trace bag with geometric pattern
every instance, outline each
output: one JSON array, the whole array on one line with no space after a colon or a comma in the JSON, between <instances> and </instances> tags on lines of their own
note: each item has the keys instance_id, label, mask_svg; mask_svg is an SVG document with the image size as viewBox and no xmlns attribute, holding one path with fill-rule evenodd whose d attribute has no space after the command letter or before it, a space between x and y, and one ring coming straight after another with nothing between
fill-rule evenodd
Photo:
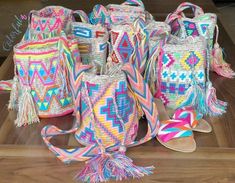
<instances>
[{"instance_id":1,"label":"bag with geometric pattern","mask_svg":"<svg viewBox=\"0 0 235 183\"><path fill-rule=\"evenodd\" d=\"M211 67L210 69L214 71L218 74L225 77L232 78L235 76L235 72L231 69L229 64L226 63L223 57L223 52L221 48L218 43L218 38L219 30L217 24L217 18L216 14L212 13L204 13L202 8L194 4L188 2L184 2L179 5L175 11L167 16L166 21L172 28L172 34L179 36L181 38L185 38L188 36L204 36L207 41L211 57L209 58L211 63L210 65ZM194 16L193 18L186 17L183 11L189 8L193 10ZM215 28L216 30L216 39L213 47Z\"/></svg>"},{"instance_id":2,"label":"bag with geometric pattern","mask_svg":"<svg viewBox=\"0 0 235 183\"><path fill-rule=\"evenodd\" d=\"M69 41L63 36L34 41L29 41L21 42L14 47L14 53L15 75L13 81L9 104L9 109L15 109L18 111L17 118L15 122L18 127L36 122L39 122L39 118L44 118L62 116L73 112L73 105L72 94L69 86L68 71L67 66L69 62L74 62L74 60L80 62L79 51L78 53L77 42Z\"/></svg>"},{"instance_id":3,"label":"bag with geometric pattern","mask_svg":"<svg viewBox=\"0 0 235 183\"><path fill-rule=\"evenodd\" d=\"M142 167L134 165L131 159L125 155L126 149L128 147L139 145L155 137L157 133L159 125L157 109L150 91L139 72L130 64L128 63L123 66L121 70L113 72L111 70L104 75L96 75L89 72L90 66L78 64L71 66L71 78L76 111L75 110L76 122L71 130L61 130L54 126L48 126L44 127L41 133L44 141L48 147L59 159L65 163L69 163L73 161L87 161L82 171L76 175L76 179L86 182L102 182L110 180L121 180L129 178L139 178L145 175L151 174L153 167ZM75 132L75 137L78 142L84 146L80 148L62 149L55 146L50 143L50 139L58 135L70 134ZM148 124L147 135L139 140L135 140L138 130L138 121L139 117L137 108L142 110L146 116Z\"/></svg>"},{"instance_id":4,"label":"bag with geometric pattern","mask_svg":"<svg viewBox=\"0 0 235 183\"><path fill-rule=\"evenodd\" d=\"M184 40L174 36L170 36L166 42L162 47L160 53L158 57L157 69L158 75L158 89L156 93L155 92L155 97L160 98L166 106L174 110L180 108L188 106L194 107L196 111L202 114L216 115L220 115L226 112L226 103L217 99L216 96L215 89L213 88L209 78L209 62L207 61L208 51L206 41L202 36L194 37L188 37Z\"/></svg>"},{"instance_id":5,"label":"bag with geometric pattern","mask_svg":"<svg viewBox=\"0 0 235 183\"><path fill-rule=\"evenodd\" d=\"M83 65L84 64L90 64L94 66L95 73L100 73L103 69L107 59L107 52L109 35L107 30L108 29L100 25L93 25L89 23L89 19L85 12L81 10L73 11L73 15L77 14L81 18L82 22L73 22L71 23L72 29L72 36L78 41L78 45Z\"/></svg>"}]
</instances>

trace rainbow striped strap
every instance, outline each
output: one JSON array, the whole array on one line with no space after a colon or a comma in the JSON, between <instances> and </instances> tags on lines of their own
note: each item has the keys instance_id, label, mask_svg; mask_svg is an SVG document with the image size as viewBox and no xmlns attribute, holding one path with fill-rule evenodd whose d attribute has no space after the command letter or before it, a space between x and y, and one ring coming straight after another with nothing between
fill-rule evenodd
<instances>
[{"instance_id":1,"label":"rainbow striped strap","mask_svg":"<svg viewBox=\"0 0 235 183\"><path fill-rule=\"evenodd\" d=\"M11 91L13 82L13 80L4 80L0 81L0 91L3 90L7 91Z\"/></svg>"},{"instance_id":2,"label":"rainbow striped strap","mask_svg":"<svg viewBox=\"0 0 235 183\"><path fill-rule=\"evenodd\" d=\"M163 142L167 142L175 138L180 138L192 136L193 134L189 124L186 120L170 119L172 120L162 121L161 123L161 127L159 129L158 138Z\"/></svg>"},{"instance_id":3,"label":"rainbow striped strap","mask_svg":"<svg viewBox=\"0 0 235 183\"><path fill-rule=\"evenodd\" d=\"M154 102L154 99L151 93L147 83L144 80L142 76L138 71L132 64L128 63L127 63L123 66L122 70L126 73L128 81L131 87L131 88L139 102L146 116L148 123L148 130L146 136L139 140L140 141L135 141L127 146L131 147L129 146L134 146L142 144L150 140L156 136L158 132L160 125L158 117L158 113L156 105Z\"/></svg>"},{"instance_id":4,"label":"rainbow striped strap","mask_svg":"<svg viewBox=\"0 0 235 183\"><path fill-rule=\"evenodd\" d=\"M190 124L191 128L195 128L198 124L200 119L202 119L203 115L202 114L197 112L197 111L192 108L194 107L182 107L184 108L180 108L176 110L173 116L174 119L184 120L188 122Z\"/></svg>"}]
</instances>

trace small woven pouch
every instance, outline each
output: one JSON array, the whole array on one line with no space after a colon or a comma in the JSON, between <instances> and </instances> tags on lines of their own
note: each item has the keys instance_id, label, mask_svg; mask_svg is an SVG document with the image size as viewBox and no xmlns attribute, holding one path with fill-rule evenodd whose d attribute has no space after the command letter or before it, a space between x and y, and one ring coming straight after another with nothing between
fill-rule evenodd
<instances>
[{"instance_id":1,"label":"small woven pouch","mask_svg":"<svg viewBox=\"0 0 235 183\"><path fill-rule=\"evenodd\" d=\"M28 41L17 44L14 48L14 53L15 75L13 82L9 105L9 109L18 109L18 114L15 122L17 126L21 126L35 122L39 122L39 117L45 118L52 117L62 116L72 112L73 110L73 105L72 96L69 85L67 65L75 60L80 61L79 53L76 42L70 42L64 37L57 37L36 41Z\"/></svg>"},{"instance_id":2,"label":"small woven pouch","mask_svg":"<svg viewBox=\"0 0 235 183\"><path fill-rule=\"evenodd\" d=\"M209 52L211 55L210 59L211 65L210 63L211 68L210 69L214 71L218 74L225 77L229 78L233 78L235 76L235 72L231 69L229 64L227 64L223 57L223 51L220 47L218 43L218 38L219 30L217 24L217 15L213 13L204 13L202 8L194 4L187 2L183 2L185 3L180 4L176 10L172 13L167 16L166 21L172 28L172 34L179 36L181 38L185 38L188 36L202 36L206 39L209 46ZM194 14L194 18L189 18L184 15L183 11L187 9L192 9ZM214 42L214 38L215 28L217 29L216 34L215 45Z\"/></svg>"},{"instance_id":3,"label":"small woven pouch","mask_svg":"<svg viewBox=\"0 0 235 183\"><path fill-rule=\"evenodd\" d=\"M81 56L81 57L83 64L90 64L94 66L93 69L94 69L96 73L100 73L104 67L105 64L107 59L107 52L109 35L107 29L104 27L100 25L93 25L89 23L89 21L88 17L85 12L82 11L82 10L78 10L73 12L73 14L77 14L81 18L82 22L72 22L72 34L78 41L78 45Z\"/></svg>"},{"instance_id":4,"label":"small woven pouch","mask_svg":"<svg viewBox=\"0 0 235 183\"><path fill-rule=\"evenodd\" d=\"M92 24L97 24L99 23L105 25L110 29L111 26L117 24L132 24L136 19L141 18L144 20L151 19L153 19L152 15L146 11L143 2L140 0L126 0L124 3L120 4L110 4L105 7L99 4L95 5L93 9L93 10L90 14L90 20Z\"/></svg>"},{"instance_id":5,"label":"small woven pouch","mask_svg":"<svg viewBox=\"0 0 235 183\"><path fill-rule=\"evenodd\" d=\"M174 36L170 36L167 41L162 47L160 53L157 65L157 69L159 81L158 82L158 90L156 94L155 92L155 97L161 98L165 105L171 109L175 109L187 106L193 106L196 110L202 114L217 115L223 114L226 109L226 103L221 101L216 98L215 89L213 88L209 78L209 71L208 52L206 41L203 37L188 37L184 40Z\"/></svg>"},{"instance_id":6,"label":"small woven pouch","mask_svg":"<svg viewBox=\"0 0 235 183\"><path fill-rule=\"evenodd\" d=\"M125 155L126 147L135 146L143 143L153 138L157 133L159 125L157 109L152 96L148 87L139 73L131 64L127 64L121 69L123 70L110 75L95 75L87 71L90 66L80 65L76 64L73 68L70 76L72 81L74 82L72 91L74 95L75 105L77 110L75 114L77 120L74 126L71 130L61 130L54 126L48 126L44 127L41 133L44 141L50 150L62 161L66 163L73 161L81 161L88 160L82 171L75 178L81 181L102 182L109 180L122 180L128 178L139 178L145 175L151 174L152 167L140 167L133 164L132 160ZM75 137L79 143L84 144L82 148L63 149L56 147L49 142L51 138L58 135L70 134L75 132ZM148 128L146 136L136 142L135 138L138 130L138 119L137 104L138 102L145 114L148 121Z\"/></svg>"}]
</instances>

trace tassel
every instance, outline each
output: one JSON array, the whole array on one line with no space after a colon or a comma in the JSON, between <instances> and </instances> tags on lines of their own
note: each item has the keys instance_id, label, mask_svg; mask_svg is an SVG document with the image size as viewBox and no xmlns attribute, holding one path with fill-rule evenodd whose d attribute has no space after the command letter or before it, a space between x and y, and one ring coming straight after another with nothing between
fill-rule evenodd
<instances>
[{"instance_id":1,"label":"tassel","mask_svg":"<svg viewBox=\"0 0 235 183\"><path fill-rule=\"evenodd\" d=\"M25 87L23 93L22 91L22 95L19 99L19 102L17 118L15 121L16 126L19 127L29 124L35 123L40 121L37 114L34 103L31 93L31 90L29 86L23 86Z\"/></svg>"},{"instance_id":2,"label":"tassel","mask_svg":"<svg viewBox=\"0 0 235 183\"><path fill-rule=\"evenodd\" d=\"M144 175L148 175L152 174L152 169L153 171L154 167L141 167L134 165L132 160L125 155L126 148L121 146L120 150L119 151L112 154L106 152L98 155L88 161L82 171L76 175L75 179L79 181L96 183L97 182L103 182L111 180L121 181L122 180L130 178L140 178L144 176Z\"/></svg>"},{"instance_id":3,"label":"tassel","mask_svg":"<svg viewBox=\"0 0 235 183\"><path fill-rule=\"evenodd\" d=\"M211 68L214 71L219 75L225 77L230 78L234 78L235 74L235 72L231 69L230 64L226 63L226 62L223 57L223 53L222 49L219 45L218 43L215 43L212 51Z\"/></svg>"},{"instance_id":4,"label":"tassel","mask_svg":"<svg viewBox=\"0 0 235 183\"><path fill-rule=\"evenodd\" d=\"M14 76L13 80L12 89L10 94L10 98L8 106L9 111L10 110L16 110L17 108L19 93L19 81L17 76Z\"/></svg>"},{"instance_id":5,"label":"tassel","mask_svg":"<svg viewBox=\"0 0 235 183\"><path fill-rule=\"evenodd\" d=\"M197 112L199 113L206 114L207 112L206 100L205 93L201 87L200 85L195 82L188 88L187 92L186 97L183 103L182 102L178 108L180 108L190 106L194 107Z\"/></svg>"},{"instance_id":6,"label":"tassel","mask_svg":"<svg viewBox=\"0 0 235 183\"><path fill-rule=\"evenodd\" d=\"M209 115L214 116L222 115L222 114L226 112L227 104L227 103L222 101L218 99L217 100L216 93L216 89L213 87L211 82L209 82L207 88L206 99L206 103L208 107L209 111Z\"/></svg>"}]
</instances>

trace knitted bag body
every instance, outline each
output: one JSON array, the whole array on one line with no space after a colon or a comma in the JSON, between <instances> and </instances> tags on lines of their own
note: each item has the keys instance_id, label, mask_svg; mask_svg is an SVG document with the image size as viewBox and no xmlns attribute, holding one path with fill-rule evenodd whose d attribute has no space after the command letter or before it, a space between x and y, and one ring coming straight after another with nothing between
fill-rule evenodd
<instances>
[{"instance_id":1,"label":"knitted bag body","mask_svg":"<svg viewBox=\"0 0 235 183\"><path fill-rule=\"evenodd\" d=\"M134 141L137 134L138 124L138 119L137 108L135 99L132 94L129 90L127 81L124 73L116 74L111 76L107 75L100 75L100 76L88 73L84 73L82 80L82 85L81 94L82 100L80 106L82 123L79 129L76 133L76 138L81 144L86 145L97 143L98 142L94 141L95 137L94 130L98 133L102 144L107 147L118 145L122 142L126 135L125 144L129 144ZM94 119L90 118L93 114ZM124 121L124 127L121 125ZM97 129L93 129L95 125ZM86 138L90 136L92 138Z\"/></svg>"},{"instance_id":2,"label":"knitted bag body","mask_svg":"<svg viewBox=\"0 0 235 183\"><path fill-rule=\"evenodd\" d=\"M160 79L159 83L160 97L166 106L173 109L177 109L181 104L182 102L186 101L187 95L187 91L194 82L200 85L205 93L205 87L206 77L205 73L207 50L205 39L202 37L194 37L196 38L189 37L186 39L180 39L174 36L170 36L165 45L163 45L159 58L158 66ZM158 93L156 93L155 97Z\"/></svg>"},{"instance_id":3,"label":"knitted bag body","mask_svg":"<svg viewBox=\"0 0 235 183\"><path fill-rule=\"evenodd\" d=\"M14 49L14 58L15 68L16 68L14 81L18 88L17 93L13 86L9 106L9 108L19 108L18 116L16 122L17 126L21 126L30 123L34 122L27 111L26 107L35 108L36 114L40 117L55 117L65 115L73 111L73 105L72 96L69 85L67 66L67 62L73 62L73 59L77 58L79 59L78 49L76 49L76 43L69 42L63 37L57 37L36 41L28 41L17 44ZM31 107L29 106L30 104L23 100L26 98L28 99L32 97ZM30 95L26 96L25 97L26 93ZM14 96L18 94L18 97Z\"/></svg>"},{"instance_id":4,"label":"knitted bag body","mask_svg":"<svg viewBox=\"0 0 235 183\"><path fill-rule=\"evenodd\" d=\"M52 31L56 29L63 30L67 33L66 34L70 33L71 29L71 22L73 21L72 10L59 6L48 6L38 11L32 10L30 13L31 21L30 28L34 30L41 31L48 31L48 32Z\"/></svg>"},{"instance_id":5,"label":"knitted bag body","mask_svg":"<svg viewBox=\"0 0 235 183\"><path fill-rule=\"evenodd\" d=\"M109 35L107 29L104 27L100 25L93 25L89 23L89 20L84 11L79 10L73 12L77 14L81 17L82 22L72 22L72 34L78 41L78 45L81 56L82 62L85 64L89 64L93 65L95 70L99 73L103 68L106 62L107 58L107 52Z\"/></svg>"},{"instance_id":6,"label":"knitted bag body","mask_svg":"<svg viewBox=\"0 0 235 183\"><path fill-rule=\"evenodd\" d=\"M170 36L166 42L163 45L159 56L157 68L158 72L158 80L157 85L158 89L156 94L155 92L155 97L161 98L166 106L172 109L176 109L188 106L192 106L199 113L204 114L208 114L212 116L220 115L226 112L227 103L217 99L216 95L216 91L213 87L209 77L209 73L210 63L208 57L209 53L207 45L205 38L200 36L196 37L188 37L184 40L174 36Z\"/></svg>"},{"instance_id":7,"label":"knitted bag body","mask_svg":"<svg viewBox=\"0 0 235 183\"><path fill-rule=\"evenodd\" d=\"M217 18L216 14L212 13L204 13L204 12L201 7L198 6L194 4L186 2L185 2L181 4L180 4L176 10L171 14L169 14L166 20L167 23L171 26L173 34L178 36L182 38L186 38L188 36L202 36L206 38L208 42L210 50L211 51L213 47L213 42L215 27L217 23ZM193 18L189 18L184 15L183 11L189 8L193 10L194 16Z\"/></svg>"},{"instance_id":8,"label":"knitted bag body","mask_svg":"<svg viewBox=\"0 0 235 183\"><path fill-rule=\"evenodd\" d=\"M130 159L125 156L126 147L135 146L143 143L153 138L157 133L159 126L157 109L150 91L147 84L144 82L142 77L137 70L133 66L129 64L123 67L122 71L109 75L95 75L87 71L90 66L80 65L71 66L71 81L74 83L72 89L75 102L76 114L76 122L71 130L61 130L54 126L48 126L44 127L41 133L44 141L50 150L62 161L68 163L72 161L81 161L88 160L83 170L77 176L78 180L94 182L101 182L113 179L120 180L127 178L141 177L151 173L152 167L141 167L134 165ZM66 134L75 133L75 138L85 147L79 148L67 149L63 149L56 147L50 143L50 139L54 136ZM145 114L148 122L148 128L147 133L144 137L137 141L135 139L138 128L138 121L137 102Z\"/></svg>"},{"instance_id":9,"label":"knitted bag body","mask_svg":"<svg viewBox=\"0 0 235 183\"><path fill-rule=\"evenodd\" d=\"M126 24L112 25L111 27L110 34L111 40L109 57L111 58L112 62L126 64L124 63L129 63L133 64L142 74L144 72L147 59L148 50L148 46L147 33L145 29L145 23L142 19L138 19L132 24Z\"/></svg>"}]
</instances>

